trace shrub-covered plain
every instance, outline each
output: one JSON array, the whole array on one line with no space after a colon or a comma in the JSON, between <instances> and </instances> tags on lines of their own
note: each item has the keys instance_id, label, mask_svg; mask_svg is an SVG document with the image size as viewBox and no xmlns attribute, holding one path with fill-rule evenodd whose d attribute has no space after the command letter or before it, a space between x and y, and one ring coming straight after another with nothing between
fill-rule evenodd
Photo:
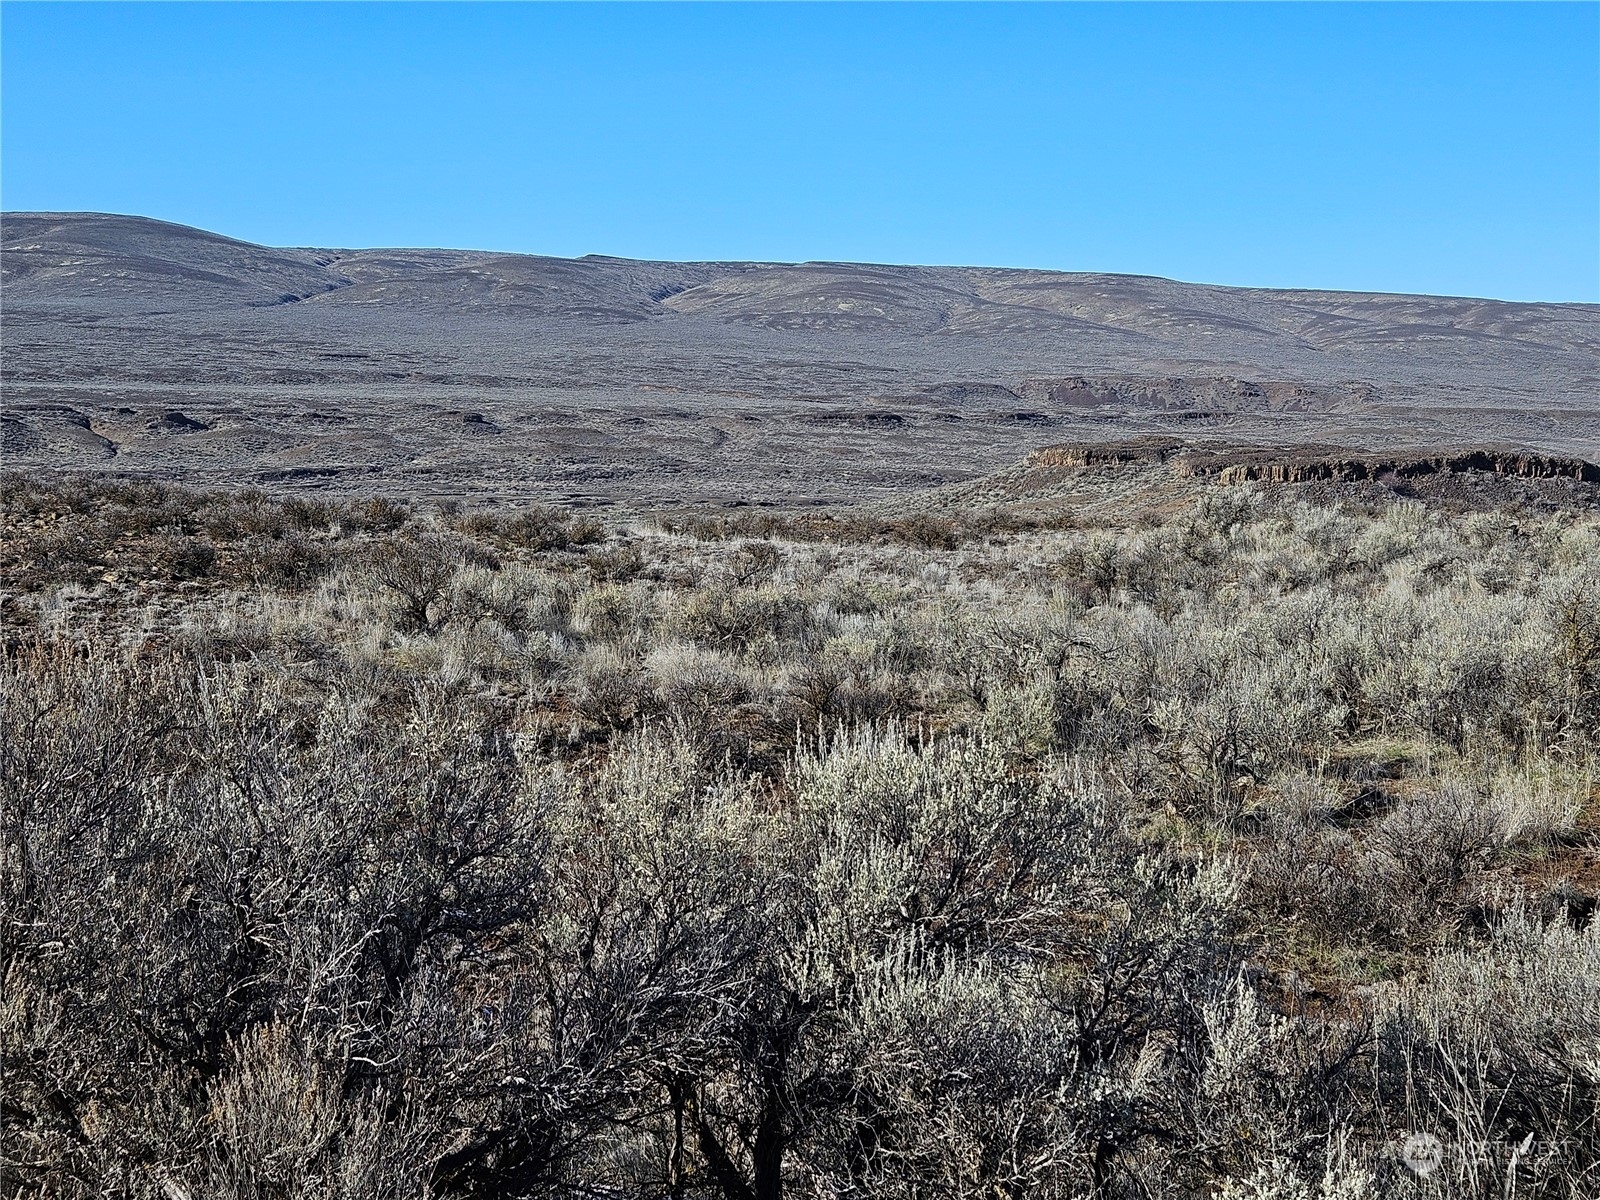
<instances>
[{"instance_id":1,"label":"shrub-covered plain","mask_svg":"<svg viewBox=\"0 0 1600 1200\"><path fill-rule=\"evenodd\" d=\"M1600 791L1600 521L1591 515L1318 504L1219 485L1162 521L1122 529L1069 519L676 518L607 525L555 509L472 513L14 476L4 481L3 944L0 948L5 1195L176 1200L365 1197L848 1198L1590 1196L1600 1193Z\"/></svg>"}]
</instances>

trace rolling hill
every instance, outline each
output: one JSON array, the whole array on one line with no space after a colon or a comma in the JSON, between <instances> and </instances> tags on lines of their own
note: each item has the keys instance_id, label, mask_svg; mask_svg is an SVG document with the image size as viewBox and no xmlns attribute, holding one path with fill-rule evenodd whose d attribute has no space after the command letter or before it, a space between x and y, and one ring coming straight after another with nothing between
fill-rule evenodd
<instances>
[{"instance_id":1,"label":"rolling hill","mask_svg":"<svg viewBox=\"0 0 1600 1200\"><path fill-rule=\"evenodd\" d=\"M1600 460L1600 307L1459 298L1231 288L1110 274L828 263L663 263L594 256L574 259L460 250L269 248L143 217L13 212L0 217L5 459L9 465L157 475L201 482L656 504L698 500L798 504L884 496L982 475L1044 444L1158 434L1264 444L1430 449L1502 445Z\"/></svg>"}]
</instances>

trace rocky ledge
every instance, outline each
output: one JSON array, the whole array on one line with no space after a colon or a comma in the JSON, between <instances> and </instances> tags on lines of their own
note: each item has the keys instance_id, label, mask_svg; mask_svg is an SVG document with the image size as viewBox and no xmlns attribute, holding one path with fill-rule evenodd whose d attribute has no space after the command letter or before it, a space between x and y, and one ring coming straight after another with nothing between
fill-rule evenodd
<instances>
[{"instance_id":1,"label":"rocky ledge","mask_svg":"<svg viewBox=\"0 0 1600 1200\"><path fill-rule=\"evenodd\" d=\"M1354 482L1392 478L1402 479L1476 472L1520 479L1568 479L1600 483L1600 466L1579 458L1539 454L1507 448L1429 453L1398 454L1340 450L1329 447L1232 447L1192 444L1170 439L1146 438L1094 445L1066 445L1041 448L1028 457L1028 465L1038 468L1079 468L1136 463L1171 463L1178 475L1211 477L1223 483L1258 481L1273 483Z\"/></svg>"}]
</instances>

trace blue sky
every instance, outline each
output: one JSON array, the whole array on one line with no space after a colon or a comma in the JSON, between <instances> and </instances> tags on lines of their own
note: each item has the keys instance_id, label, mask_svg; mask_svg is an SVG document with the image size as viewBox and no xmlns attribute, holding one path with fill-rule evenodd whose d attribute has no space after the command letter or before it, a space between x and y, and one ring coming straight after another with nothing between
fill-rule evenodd
<instances>
[{"instance_id":1,"label":"blue sky","mask_svg":"<svg viewBox=\"0 0 1600 1200\"><path fill-rule=\"evenodd\" d=\"M1144 273L1218 283L1462 294L1531 300L1600 300L1600 4L871 5L7 4L2 9L0 200L6 208L118 211L156 216L274 245L450 245L568 255L983 264Z\"/></svg>"}]
</instances>

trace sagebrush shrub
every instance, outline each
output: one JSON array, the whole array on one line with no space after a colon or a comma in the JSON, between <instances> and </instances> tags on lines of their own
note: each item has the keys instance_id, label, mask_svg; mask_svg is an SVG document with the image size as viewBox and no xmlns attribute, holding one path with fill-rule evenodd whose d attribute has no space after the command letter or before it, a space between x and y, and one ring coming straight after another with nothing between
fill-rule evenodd
<instances>
[{"instance_id":1,"label":"sagebrush shrub","mask_svg":"<svg viewBox=\"0 0 1600 1200\"><path fill-rule=\"evenodd\" d=\"M776 1198L1535 1196L1579 1200L1600 1184L1594 875L1600 690L1593 517L1315 505L1220 487L1189 508L1126 528L1088 516L726 513L610 532L557 509L423 512L401 504L3 477L6 650L0 660L0 1018L8 1195L152 1197L570 1196ZM1425 1177L1403 1155L1413 1134L1441 1155Z\"/></svg>"}]
</instances>

